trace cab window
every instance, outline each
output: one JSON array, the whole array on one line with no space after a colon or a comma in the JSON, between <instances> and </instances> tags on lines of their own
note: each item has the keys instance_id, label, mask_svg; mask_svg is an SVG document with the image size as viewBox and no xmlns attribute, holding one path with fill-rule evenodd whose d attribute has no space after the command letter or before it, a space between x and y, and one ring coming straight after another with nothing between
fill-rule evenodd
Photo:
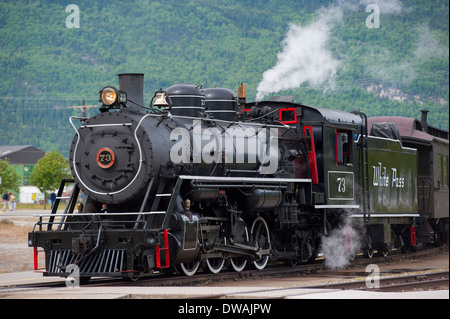
<instances>
[{"instance_id":1,"label":"cab window","mask_svg":"<svg viewBox=\"0 0 450 319\"><path fill-rule=\"evenodd\" d=\"M352 163L351 149L352 141L352 136L353 136L351 131L347 131L335 130L335 158L337 165L341 164L343 165Z\"/></svg>"}]
</instances>

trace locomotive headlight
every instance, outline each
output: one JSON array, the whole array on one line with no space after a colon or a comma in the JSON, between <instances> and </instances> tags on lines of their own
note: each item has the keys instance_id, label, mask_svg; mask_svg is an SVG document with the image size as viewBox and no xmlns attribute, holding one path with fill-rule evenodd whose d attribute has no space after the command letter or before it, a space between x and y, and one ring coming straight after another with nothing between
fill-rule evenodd
<instances>
[{"instance_id":1,"label":"locomotive headlight","mask_svg":"<svg viewBox=\"0 0 450 319\"><path fill-rule=\"evenodd\" d=\"M119 94L118 90L113 87L104 87L100 92L100 101L106 106L112 106L118 102L118 98Z\"/></svg>"}]
</instances>

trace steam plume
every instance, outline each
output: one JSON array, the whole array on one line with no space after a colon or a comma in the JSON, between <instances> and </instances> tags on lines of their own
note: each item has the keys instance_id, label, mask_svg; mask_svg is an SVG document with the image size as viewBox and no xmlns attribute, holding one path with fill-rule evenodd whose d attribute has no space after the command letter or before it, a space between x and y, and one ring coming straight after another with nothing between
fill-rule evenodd
<instances>
[{"instance_id":1,"label":"steam plume","mask_svg":"<svg viewBox=\"0 0 450 319\"><path fill-rule=\"evenodd\" d=\"M318 18L310 24L306 26L302 26L291 24L287 33L286 37L281 44L282 49L278 56L278 61L274 67L264 72L262 80L258 86L256 100L260 100L268 94L277 92L283 90L296 88L307 82L312 85L320 85L333 78L341 62L334 58L328 48L328 44L330 36L330 30L343 19L343 11L338 7L321 8Z\"/></svg>"},{"instance_id":2,"label":"steam plume","mask_svg":"<svg viewBox=\"0 0 450 319\"><path fill-rule=\"evenodd\" d=\"M381 14L399 14L405 10L400 0L337 0L325 8L321 8L318 12L317 18L311 23L305 26L290 24L285 38L281 44L281 51L278 55L276 65L263 73L263 77L257 88L256 101L262 100L266 95L284 90L299 88L305 82L312 86L323 86L332 88L337 70L343 61L336 59L328 48L331 37L330 33L342 20L345 12L361 10L368 4L374 4L378 6Z\"/></svg>"},{"instance_id":3,"label":"steam plume","mask_svg":"<svg viewBox=\"0 0 450 319\"><path fill-rule=\"evenodd\" d=\"M322 241L321 252L323 253L325 260L325 264L328 268L335 269L340 269L346 267L349 263L351 255L356 255L360 250L362 243L362 239L360 233L352 224L351 219L347 218L341 227L334 229L329 236L323 236Z\"/></svg>"}]
</instances>

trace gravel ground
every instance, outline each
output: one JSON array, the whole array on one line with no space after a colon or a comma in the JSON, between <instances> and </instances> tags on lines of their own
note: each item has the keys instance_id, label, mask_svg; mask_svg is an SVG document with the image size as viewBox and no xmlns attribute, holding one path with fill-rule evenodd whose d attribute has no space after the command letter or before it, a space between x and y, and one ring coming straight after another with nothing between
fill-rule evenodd
<instances>
[{"instance_id":1,"label":"gravel ground","mask_svg":"<svg viewBox=\"0 0 450 319\"><path fill-rule=\"evenodd\" d=\"M34 225L38 219L32 215L39 214L47 214L51 211L14 211L16 212L3 211L0 215L0 273L14 272L29 271L34 269L33 252L33 248L28 247L27 241L28 239L28 232L32 231ZM40 264L43 265L43 258Z\"/></svg>"}]
</instances>

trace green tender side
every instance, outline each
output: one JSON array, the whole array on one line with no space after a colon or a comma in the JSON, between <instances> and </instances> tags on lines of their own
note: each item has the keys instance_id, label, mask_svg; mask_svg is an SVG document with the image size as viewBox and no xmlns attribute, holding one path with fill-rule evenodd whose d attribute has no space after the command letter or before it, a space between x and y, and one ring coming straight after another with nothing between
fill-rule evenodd
<instances>
[{"instance_id":1,"label":"green tender side","mask_svg":"<svg viewBox=\"0 0 450 319\"><path fill-rule=\"evenodd\" d=\"M402 147L398 140L394 140L376 137L369 137L368 147L369 179L370 204L372 214L382 213L405 214L418 212L417 161L417 152L415 149Z\"/></svg>"}]
</instances>

